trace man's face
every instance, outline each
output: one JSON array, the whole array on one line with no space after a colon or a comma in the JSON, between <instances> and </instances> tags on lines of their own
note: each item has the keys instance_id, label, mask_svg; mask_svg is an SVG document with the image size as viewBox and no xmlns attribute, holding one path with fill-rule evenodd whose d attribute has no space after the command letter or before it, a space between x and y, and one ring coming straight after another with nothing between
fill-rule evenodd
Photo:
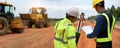
<instances>
[{"instance_id":1,"label":"man's face","mask_svg":"<svg viewBox=\"0 0 120 48\"><path fill-rule=\"evenodd\" d=\"M96 13L100 13L100 6L95 6L95 10L98 12Z\"/></svg>"},{"instance_id":2,"label":"man's face","mask_svg":"<svg viewBox=\"0 0 120 48\"><path fill-rule=\"evenodd\" d=\"M98 6L95 6L95 11L96 9L97 13L99 13L99 9Z\"/></svg>"},{"instance_id":3,"label":"man's face","mask_svg":"<svg viewBox=\"0 0 120 48\"><path fill-rule=\"evenodd\" d=\"M74 23L76 21L77 17L71 17L71 21Z\"/></svg>"}]
</instances>

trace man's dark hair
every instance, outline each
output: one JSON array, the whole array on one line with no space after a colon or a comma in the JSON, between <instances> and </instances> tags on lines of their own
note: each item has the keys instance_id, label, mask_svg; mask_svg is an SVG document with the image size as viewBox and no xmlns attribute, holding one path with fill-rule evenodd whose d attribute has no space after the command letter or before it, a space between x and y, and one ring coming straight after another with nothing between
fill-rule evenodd
<instances>
[{"instance_id":1,"label":"man's dark hair","mask_svg":"<svg viewBox=\"0 0 120 48\"><path fill-rule=\"evenodd\" d=\"M66 14L66 18L68 18L68 19L72 17L74 18L76 18L72 16L67 13Z\"/></svg>"},{"instance_id":2,"label":"man's dark hair","mask_svg":"<svg viewBox=\"0 0 120 48\"><path fill-rule=\"evenodd\" d=\"M80 14L85 14L83 12Z\"/></svg>"},{"instance_id":3,"label":"man's dark hair","mask_svg":"<svg viewBox=\"0 0 120 48\"><path fill-rule=\"evenodd\" d=\"M98 6L105 7L104 1L101 2L95 5Z\"/></svg>"}]
</instances>

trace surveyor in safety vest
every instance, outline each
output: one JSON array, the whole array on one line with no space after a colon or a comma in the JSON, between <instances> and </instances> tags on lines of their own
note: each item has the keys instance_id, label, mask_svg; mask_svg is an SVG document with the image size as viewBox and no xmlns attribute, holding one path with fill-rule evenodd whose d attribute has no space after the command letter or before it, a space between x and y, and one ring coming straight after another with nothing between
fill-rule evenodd
<instances>
[{"instance_id":1,"label":"surveyor in safety vest","mask_svg":"<svg viewBox=\"0 0 120 48\"><path fill-rule=\"evenodd\" d=\"M112 32L115 24L115 17L110 13L107 10L105 10L105 6L104 5L105 5L104 0L93 0L92 6L93 5L93 8L95 8L98 13L101 14L97 16L96 24L94 29L93 32L91 34L87 34L87 36L88 38L95 38L96 41L96 48L112 48ZM96 37L96 38L95 38Z\"/></svg>"},{"instance_id":2,"label":"surveyor in safety vest","mask_svg":"<svg viewBox=\"0 0 120 48\"><path fill-rule=\"evenodd\" d=\"M66 14L66 18L64 18L64 19L57 22L54 29L55 30L54 35L54 48L76 48L76 31L74 25L73 27L73 22L75 22L77 17L78 15L79 17L79 12L78 8L74 7L70 8L69 10L67 10Z\"/></svg>"}]
</instances>

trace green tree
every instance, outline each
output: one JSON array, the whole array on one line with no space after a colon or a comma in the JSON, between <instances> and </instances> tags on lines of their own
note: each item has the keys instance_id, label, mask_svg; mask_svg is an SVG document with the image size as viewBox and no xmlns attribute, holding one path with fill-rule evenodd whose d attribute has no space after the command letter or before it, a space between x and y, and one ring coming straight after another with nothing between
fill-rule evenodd
<instances>
[{"instance_id":1,"label":"green tree","mask_svg":"<svg viewBox=\"0 0 120 48\"><path fill-rule=\"evenodd\" d=\"M117 10L113 4L112 7L107 9L108 11L114 15L116 19L119 19L120 17L120 7L117 7Z\"/></svg>"},{"instance_id":2,"label":"green tree","mask_svg":"<svg viewBox=\"0 0 120 48\"><path fill-rule=\"evenodd\" d=\"M115 8L113 4L110 10L110 11L114 16L115 14L116 9Z\"/></svg>"},{"instance_id":3,"label":"green tree","mask_svg":"<svg viewBox=\"0 0 120 48\"><path fill-rule=\"evenodd\" d=\"M109 8L106 10L110 11L112 9Z\"/></svg>"},{"instance_id":4,"label":"green tree","mask_svg":"<svg viewBox=\"0 0 120 48\"><path fill-rule=\"evenodd\" d=\"M88 20L96 20L97 16L90 16L92 17L88 17Z\"/></svg>"},{"instance_id":5,"label":"green tree","mask_svg":"<svg viewBox=\"0 0 120 48\"><path fill-rule=\"evenodd\" d=\"M115 12L117 17L115 18L119 19L120 17L120 7L118 7L116 11L117 12Z\"/></svg>"}]
</instances>

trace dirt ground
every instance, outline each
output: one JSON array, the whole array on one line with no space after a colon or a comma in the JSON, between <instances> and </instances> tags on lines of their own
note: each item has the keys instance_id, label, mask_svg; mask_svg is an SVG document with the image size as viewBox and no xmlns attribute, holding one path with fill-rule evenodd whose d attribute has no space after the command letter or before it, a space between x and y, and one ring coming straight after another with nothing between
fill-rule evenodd
<instances>
[{"instance_id":1,"label":"dirt ground","mask_svg":"<svg viewBox=\"0 0 120 48\"><path fill-rule=\"evenodd\" d=\"M81 35L79 39L77 47L80 48L96 48L96 44L94 40L94 38L87 38L84 31L82 29L81 31ZM120 48L120 30L116 29L113 30L112 38L113 42L112 40L112 48ZM89 25L93 27L94 29L95 23L92 23L88 22L87 25ZM86 25L86 23L83 23L82 26ZM74 24L77 25L77 23Z\"/></svg>"},{"instance_id":2,"label":"dirt ground","mask_svg":"<svg viewBox=\"0 0 120 48\"><path fill-rule=\"evenodd\" d=\"M26 29L25 29L23 33L18 34L14 34L10 33L12 34L7 34L3 36L0 36L0 48L53 48L53 38L54 40L53 35L54 37L53 33L54 35L53 31L53 27L48 27L49 28L34 29L36 28Z\"/></svg>"},{"instance_id":3,"label":"dirt ground","mask_svg":"<svg viewBox=\"0 0 120 48\"><path fill-rule=\"evenodd\" d=\"M55 27L50 27L46 28L43 28L39 29L33 28L25 29L23 33L15 34L12 33L4 35L5 36L0 36L0 48L54 48L53 39L54 41L54 29L53 28ZM81 35L79 39L79 41L77 47L80 48L95 48L95 44L94 39L88 39L83 31L81 29ZM113 48L120 48L120 31L116 29L114 29L113 34ZM88 23L89 24L93 27L94 27L94 24ZM76 22L75 24L77 24Z\"/></svg>"}]
</instances>

